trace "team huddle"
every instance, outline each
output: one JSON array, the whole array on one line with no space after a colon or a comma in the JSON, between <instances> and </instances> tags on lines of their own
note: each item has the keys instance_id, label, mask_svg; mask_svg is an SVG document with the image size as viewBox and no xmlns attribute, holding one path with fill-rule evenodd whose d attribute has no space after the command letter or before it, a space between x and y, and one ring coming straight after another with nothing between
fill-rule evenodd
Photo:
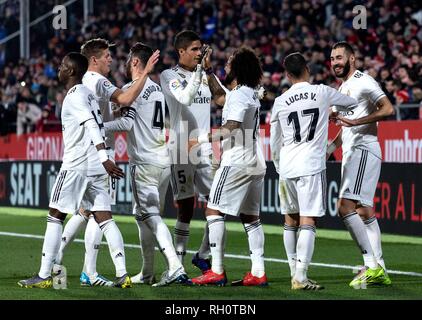
<instances>
[{"instance_id":1,"label":"team huddle","mask_svg":"<svg viewBox=\"0 0 422 320\"><path fill-rule=\"evenodd\" d=\"M264 260L264 233L259 214L266 165L258 137L260 101L264 96L260 82L263 75L260 60L251 48L241 47L231 54L225 66L226 77L223 83L214 74L211 61L212 51L195 32L187 30L176 34L174 46L179 58L177 66L161 72L159 85L149 77L159 59L159 52L140 42L131 47L126 64L127 75L131 82L119 89L107 79L112 61L109 43L103 39L93 39L86 42L79 53L73 52L66 55L59 68L58 78L67 90L61 113L64 147L63 162L51 192L40 270L34 277L17 282L22 287L51 288L54 277L66 272L62 262L65 251L81 228L85 227L85 257L79 283L84 286L108 286L129 288L136 284L146 284L158 287L174 284L225 286L228 282L223 263L226 236L225 215L238 216L247 234L252 269L241 279L231 282L235 286L268 286ZM381 168L381 155L377 135L377 122L394 112L393 107L374 79L355 69L353 48L345 42L339 42L332 47L331 62L334 74L343 81L339 91L324 85L312 85L306 61L300 53L292 53L285 58L283 66L292 86L275 100L272 112L270 141L273 161L280 178L279 189L281 212L285 217L283 239L291 273L291 289L296 290L321 290L323 286L306 275L313 256L317 218L326 213L326 158L339 147L343 147L342 174L338 212L362 254L365 268L350 282L350 286L391 284L382 255L381 233L371 205ZM139 232L142 260L141 271L131 278L126 269L123 237L112 216L111 205L115 203L116 180L125 176L114 160L114 133L127 132L133 211ZM189 279L184 266L196 194L207 203L203 241L191 261L201 272L200 276ZM104 234L116 272L116 279L112 282L97 272L97 254ZM161 217L169 182L178 208L174 237ZM156 244L166 260L167 269L159 280L154 278L154 253ZM222 126L211 133L210 123L211 101L222 109ZM334 141L328 144L328 124L330 120L342 127ZM211 142L220 142L222 151L220 163L215 162ZM73 213L63 230L62 225L68 213ZM166 127L166 108L170 124ZM170 136L166 142L166 129Z\"/></svg>"}]
</instances>

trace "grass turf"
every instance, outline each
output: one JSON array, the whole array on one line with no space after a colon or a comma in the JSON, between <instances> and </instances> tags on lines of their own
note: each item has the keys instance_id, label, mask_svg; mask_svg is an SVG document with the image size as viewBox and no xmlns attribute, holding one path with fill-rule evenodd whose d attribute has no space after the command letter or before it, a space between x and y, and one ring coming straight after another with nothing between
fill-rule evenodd
<instances>
[{"instance_id":1,"label":"grass turf","mask_svg":"<svg viewBox=\"0 0 422 320\"><path fill-rule=\"evenodd\" d=\"M325 290L318 292L294 291L290 290L290 275L287 263L266 261L266 272L271 285L263 288L229 287L189 287L174 285L162 288L154 288L144 285L125 290L124 289L99 287L91 288L82 288L79 284L79 277L83 261L84 247L82 243L73 243L65 254L64 260L68 273L68 290L59 290L25 289L18 287L17 281L28 277L38 271L41 257L42 240L1 235L0 256L2 260L0 266L0 299L69 300L91 300L102 299L125 300L269 300L302 300L325 299L329 300L358 299L368 300L403 299L422 299L422 277L395 274L391 274L393 285L389 287L372 287L367 289L356 290L349 288L348 284L354 275L352 270L311 266L308 275L325 286ZM318 230L313 260L315 262L355 266L361 263L360 253L346 231ZM388 269L422 273L422 238L391 235L383 235L384 256ZM44 235L46 210L38 210L2 207L0 211L0 232ZM226 253L248 256L248 249L246 236L240 223L230 222L226 224L228 231ZM269 258L286 259L282 239L282 227L265 225L265 256ZM224 262L229 281L239 279L250 269L250 261L246 259L230 258L226 257ZM132 217L116 216L117 223L122 233L126 244L139 244L137 227ZM100 249L97 266L99 272L109 278L114 278L114 267L105 244ZM128 273L134 275L139 272L141 263L139 249L135 248L125 248ZM202 236L204 221L192 221L189 249L194 250L199 246ZM160 277L165 268L164 260L157 251L156 256L156 277ZM187 254L185 261L186 270L191 277L199 275L199 271L191 266L190 262L192 254ZM165 219L166 223L172 228L175 220ZM77 238L83 238L82 232Z\"/></svg>"}]
</instances>

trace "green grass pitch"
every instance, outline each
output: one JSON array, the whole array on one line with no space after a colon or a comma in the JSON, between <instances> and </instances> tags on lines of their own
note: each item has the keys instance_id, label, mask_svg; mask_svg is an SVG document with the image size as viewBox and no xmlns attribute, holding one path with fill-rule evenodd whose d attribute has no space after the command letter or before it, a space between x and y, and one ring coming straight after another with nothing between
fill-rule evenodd
<instances>
[{"instance_id":1,"label":"green grass pitch","mask_svg":"<svg viewBox=\"0 0 422 320\"><path fill-rule=\"evenodd\" d=\"M162 288L153 288L146 285L136 286L131 289L105 288L104 287L82 288L79 284L79 277L83 261L84 245L80 242L73 243L65 253L64 262L68 272L68 290L40 289L25 289L18 287L17 281L28 277L39 270L42 240L38 238L23 237L22 234L44 236L47 211L1 207L0 212L0 279L0 300L24 300L28 299L43 300L80 300L108 299L119 300L216 300L303 300L322 299L326 300L361 299L367 300L404 299L422 299L422 239L414 237L383 235L383 245L385 261L389 270L400 271L399 273L389 272L393 283L392 287L374 287L356 290L347 286L354 275L353 270L346 267L360 265L362 261L360 254L347 232L343 231L318 230L313 262L326 265L311 265L308 275L325 286L325 290L317 292L291 291L288 265L280 260L286 258L282 241L282 227L265 225L265 246L266 270L270 285L264 288L230 287L189 287L174 285ZM248 257L247 239L240 222L227 222L228 232L226 254ZM229 281L241 278L250 268L250 262L248 258L226 256L224 263ZM115 216L116 220L124 238L125 244L139 245L138 233L134 218L130 216ZM110 278L114 278L114 268L106 245L102 245L99 253L97 269L100 273ZM127 267L130 274L134 275L139 272L141 261L139 248L130 246L125 248ZM192 222L189 249L193 251L199 246L205 221L198 220ZM164 258L157 251L156 256L156 277L160 277L165 268ZM199 271L190 264L192 253L187 254L185 264L189 276L194 277L199 275ZM166 219L166 223L173 229L175 221ZM83 239L83 232L76 238Z\"/></svg>"}]
</instances>

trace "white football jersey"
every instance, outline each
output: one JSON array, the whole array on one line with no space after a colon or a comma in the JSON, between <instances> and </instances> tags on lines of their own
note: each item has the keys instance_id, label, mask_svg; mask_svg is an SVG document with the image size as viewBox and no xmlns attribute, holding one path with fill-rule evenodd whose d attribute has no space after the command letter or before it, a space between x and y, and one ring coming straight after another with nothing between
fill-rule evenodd
<instances>
[{"instance_id":1,"label":"white football jersey","mask_svg":"<svg viewBox=\"0 0 422 320\"><path fill-rule=\"evenodd\" d=\"M187 139L196 137L203 133L210 133L210 114L211 94L205 73L203 71L202 81L197 93L191 105L186 106L179 102L174 96L173 91L181 86L186 86L193 73L184 69L179 66L165 70L160 74L160 84L169 110L170 124L170 132L169 147L172 148L180 149L180 142L187 145ZM202 153L206 155L211 153L211 144L203 144L201 147ZM190 138L191 131L195 131L193 135ZM183 124L188 127L185 128Z\"/></svg>"},{"instance_id":2,"label":"white football jersey","mask_svg":"<svg viewBox=\"0 0 422 320\"><path fill-rule=\"evenodd\" d=\"M343 82L339 89L340 92L354 98L358 101L358 105L354 110L346 112L340 112L345 118L352 119L357 119L369 115L377 110L376 103L380 99L386 95L382 90L379 85L371 76L360 71L356 70L350 78ZM342 142L343 153L345 153L353 147L359 146L373 152L373 153L379 157L381 156L377 136L377 124L376 122L352 127L342 127Z\"/></svg>"},{"instance_id":3,"label":"white football jersey","mask_svg":"<svg viewBox=\"0 0 422 320\"><path fill-rule=\"evenodd\" d=\"M223 126L229 120L241 122L239 130L231 136L223 140L222 145L223 150L221 162L221 166L232 166L244 168L255 168L259 172L265 171L266 167L265 159L263 155L261 147L259 144L259 120L260 104L257 92L253 89L246 86L238 86L226 94L225 104L223 108L222 117L222 122Z\"/></svg>"},{"instance_id":4,"label":"white football jersey","mask_svg":"<svg viewBox=\"0 0 422 320\"><path fill-rule=\"evenodd\" d=\"M280 148L279 161L279 173L282 178L294 178L304 176L312 175L320 172L326 168L326 151L328 135L328 125L329 107L333 105L354 107L357 101L340 93L336 90L330 87L323 85L312 85L307 82L301 82L292 85L288 90L275 100L272 112L271 121L271 140L274 141L281 135L281 139L283 146L274 146L272 143L272 148Z\"/></svg>"},{"instance_id":5,"label":"white football jersey","mask_svg":"<svg viewBox=\"0 0 422 320\"><path fill-rule=\"evenodd\" d=\"M95 98L91 91L85 85L79 84L73 87L68 91L63 103L61 116L63 136L64 150L62 170L75 170L81 172L83 175L92 173L89 164L89 159L95 159L105 173L105 170L101 164L96 149L93 145L88 133L82 124L88 120L93 119L102 124L102 120L98 116L99 107ZM104 136L104 130L100 125L102 135Z\"/></svg>"},{"instance_id":6,"label":"white football jersey","mask_svg":"<svg viewBox=\"0 0 422 320\"><path fill-rule=\"evenodd\" d=\"M129 160L131 164L152 164L162 167L166 167L170 165L170 160L166 140L165 128L164 124L165 120L165 103L164 96L161 91L161 87L148 77L141 92L131 106L136 110L136 114L132 116L134 121L132 129L127 134ZM134 83L132 82L123 87L123 91L129 87Z\"/></svg>"},{"instance_id":7,"label":"white football jersey","mask_svg":"<svg viewBox=\"0 0 422 320\"><path fill-rule=\"evenodd\" d=\"M91 71L87 71L82 79L82 83L92 91L98 103L102 117L104 121L110 121L114 119L112 111L110 99L112 95L118 88L111 83L107 78L100 74L96 72ZM114 138L114 133L107 133L106 136L106 141L105 141L109 156L114 160L114 149L115 145Z\"/></svg>"}]
</instances>

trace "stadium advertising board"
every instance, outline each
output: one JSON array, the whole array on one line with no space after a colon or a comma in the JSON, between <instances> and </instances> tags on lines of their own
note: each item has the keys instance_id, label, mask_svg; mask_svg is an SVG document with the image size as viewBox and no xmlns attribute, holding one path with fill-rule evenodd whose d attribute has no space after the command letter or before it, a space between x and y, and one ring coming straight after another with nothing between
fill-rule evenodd
<instances>
[{"instance_id":1,"label":"stadium advertising board","mask_svg":"<svg viewBox=\"0 0 422 320\"><path fill-rule=\"evenodd\" d=\"M381 172L374 199L374 208L383 231L388 233L412 235L422 235L422 164L403 164L384 163ZM26 207L47 209L48 205L50 192L61 164L59 161L19 161L17 162L0 162L0 206ZM281 224L283 219L279 213L280 209L278 194L278 176L272 163L269 162L262 193L261 216L263 223L276 224ZM342 221L337 217L336 205L340 183L340 163L328 163L327 164L327 215L319 221L319 227L334 229L345 229ZM131 214L131 198L132 194L128 162L123 162L119 164L127 176L117 182L117 204L113 209L114 213ZM176 208L172 199L171 192L167 192L167 205L164 215L168 217L176 217ZM205 202L195 201L195 219L202 219L205 206Z\"/></svg>"},{"instance_id":2,"label":"stadium advertising board","mask_svg":"<svg viewBox=\"0 0 422 320\"><path fill-rule=\"evenodd\" d=\"M422 121L418 120L409 120L405 121L389 121L379 122L378 129L378 133L382 154L383 161L387 162L410 163L422 163ZM0 160L34 160L57 161L62 160L63 150L62 138L61 133L44 133L42 134L32 134L17 136L13 134L4 137L0 137ZM126 137L125 133L117 133L115 139L115 147L116 161L128 161ZM271 161L271 155L269 143L270 125L261 125L260 133L263 151L265 157L267 161ZM329 127L329 138L333 139L340 128L331 123ZM339 149L333 154L337 160L341 160L341 150ZM214 146L214 152L219 153L218 147Z\"/></svg>"}]
</instances>

